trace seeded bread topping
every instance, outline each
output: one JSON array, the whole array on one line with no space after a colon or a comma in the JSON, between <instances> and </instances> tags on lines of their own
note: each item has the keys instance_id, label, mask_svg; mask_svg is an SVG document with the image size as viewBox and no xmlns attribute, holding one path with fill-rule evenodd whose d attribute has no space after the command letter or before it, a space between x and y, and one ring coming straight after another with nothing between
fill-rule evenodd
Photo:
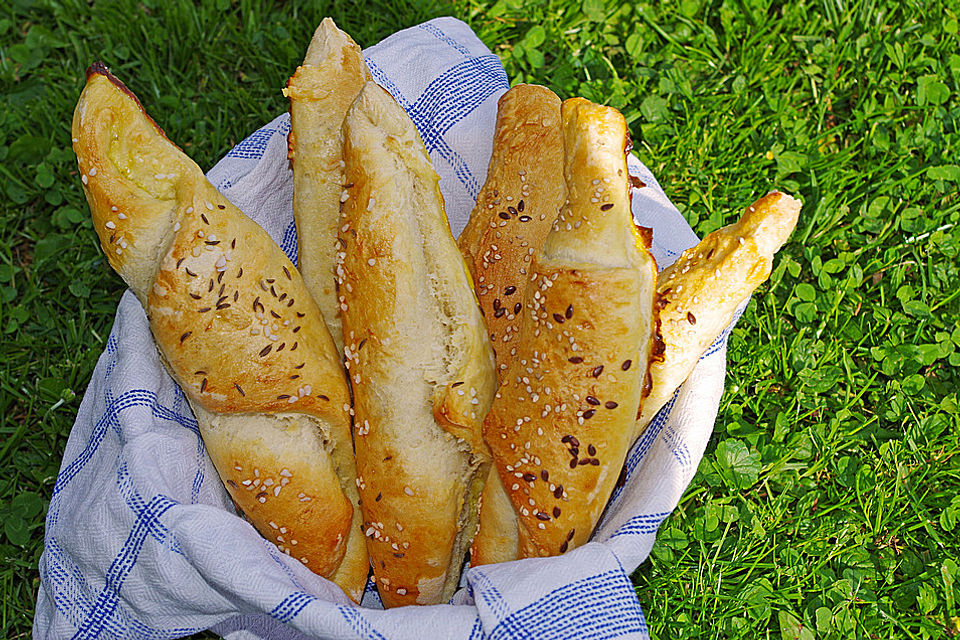
<instances>
[{"instance_id":1,"label":"seeded bread topping","mask_svg":"<svg viewBox=\"0 0 960 640\"><path fill-rule=\"evenodd\" d=\"M624 146L626 125L619 112L578 98L562 103L564 163L562 167L568 198L544 243L542 254L535 251L525 287L522 320L514 353L484 425L484 436L490 447L504 496L484 501L481 530L473 547L482 551L477 563L559 554L587 541L614 486L632 439L634 420L641 400L642 372L632 363L648 361L653 329L656 265L647 248L649 241L636 230L631 215Z\"/></svg>"},{"instance_id":2,"label":"seeded bread topping","mask_svg":"<svg viewBox=\"0 0 960 640\"><path fill-rule=\"evenodd\" d=\"M349 423L350 399L339 356L321 315L297 270L262 228L233 206L207 181L200 168L167 139L128 90L101 65L92 66L75 112L72 133L86 194L101 245L112 266L132 288L144 306L163 361L186 395L196 416L205 447L234 503L264 536L317 573L338 582L353 599L361 597L368 567L361 534L350 529L359 512Z\"/></svg>"}]
</instances>

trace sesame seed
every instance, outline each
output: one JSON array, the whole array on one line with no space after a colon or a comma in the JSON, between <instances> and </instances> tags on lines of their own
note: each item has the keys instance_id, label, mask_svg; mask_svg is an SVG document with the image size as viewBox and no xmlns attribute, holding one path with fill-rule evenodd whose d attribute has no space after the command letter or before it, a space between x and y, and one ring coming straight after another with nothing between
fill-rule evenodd
<instances>
[{"instance_id":1,"label":"sesame seed","mask_svg":"<svg viewBox=\"0 0 960 640\"><path fill-rule=\"evenodd\" d=\"M115 229L116 227L115 223L111 221L107 221L105 224L106 228L111 229Z\"/></svg>"}]
</instances>

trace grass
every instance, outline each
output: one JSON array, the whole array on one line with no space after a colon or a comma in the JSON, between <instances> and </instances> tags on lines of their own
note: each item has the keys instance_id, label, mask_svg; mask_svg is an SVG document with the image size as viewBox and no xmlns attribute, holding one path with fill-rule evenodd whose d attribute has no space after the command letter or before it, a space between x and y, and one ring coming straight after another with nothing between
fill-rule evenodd
<instances>
[{"instance_id":1,"label":"grass","mask_svg":"<svg viewBox=\"0 0 960 640\"><path fill-rule=\"evenodd\" d=\"M688 0L660 5L583 0L426 2L377 0L362 12L343 2L291 2L280 8L264 0L205 3L117 0L106 2L16 0L0 16L0 412L0 555L0 637L30 634L44 514L75 412L111 325L123 284L105 265L95 241L70 150L69 121L88 63L100 57L137 92L165 129L202 167L209 167L239 140L286 108L279 92L322 16L330 14L364 46L426 18L447 14L463 18L502 59L511 79L547 84L563 97L580 95L621 108L630 123L636 151L700 235L734 220L740 208L775 185L804 199L801 223L730 339L728 383L713 438L697 475L675 513L664 523L651 559L632 575L654 638L943 638L960 634L960 426L957 391L960 360L959 229L960 12L952 2L800 1L781 5L762 0Z\"/></svg>"}]
</instances>

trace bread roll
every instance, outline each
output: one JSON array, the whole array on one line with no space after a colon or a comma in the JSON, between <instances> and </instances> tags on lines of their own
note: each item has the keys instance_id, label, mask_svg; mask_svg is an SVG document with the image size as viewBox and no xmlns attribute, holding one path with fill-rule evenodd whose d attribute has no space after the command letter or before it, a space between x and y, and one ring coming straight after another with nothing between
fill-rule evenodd
<instances>
[{"instance_id":1,"label":"bread roll","mask_svg":"<svg viewBox=\"0 0 960 640\"><path fill-rule=\"evenodd\" d=\"M798 220L801 203L788 195L772 191L748 207L738 222L710 233L696 246L685 251L677 261L659 274L657 284L662 344L650 360L650 389L637 422L638 436L689 375L701 356L729 324L736 310L756 288L769 277L773 256L790 236Z\"/></svg>"},{"instance_id":2,"label":"bread roll","mask_svg":"<svg viewBox=\"0 0 960 640\"><path fill-rule=\"evenodd\" d=\"M540 250L566 197L563 175L563 142L560 124L560 99L549 89L536 85L520 84L511 88L499 99L492 153L485 183L458 244L473 275L478 297L495 355L497 372L501 382L515 353L527 280L533 255ZM478 533L471 551L471 565L487 564L507 559L518 542L516 518L496 471L491 469L481 497L480 530L488 528L492 534Z\"/></svg>"},{"instance_id":3,"label":"bread roll","mask_svg":"<svg viewBox=\"0 0 960 640\"><path fill-rule=\"evenodd\" d=\"M536 85L519 84L511 88L499 99L492 153L485 183L458 244L474 277L477 294L497 360L497 369L501 380L511 358L512 342L519 330L524 291L533 255L540 250L566 198L563 176L563 142L560 124L560 99L549 89Z\"/></svg>"},{"instance_id":4,"label":"bread roll","mask_svg":"<svg viewBox=\"0 0 960 640\"><path fill-rule=\"evenodd\" d=\"M136 97L100 63L92 65L73 117L73 140L85 191L101 245L111 265L131 287L143 304L164 363L183 389L195 413L205 446L235 504L263 535L318 574L333 579L356 601L361 597L367 573L367 557L361 536L349 426L349 396L340 360L323 320L299 273L263 229L240 212L208 182L199 167L169 141L143 109Z\"/></svg>"},{"instance_id":5,"label":"bread roll","mask_svg":"<svg viewBox=\"0 0 960 640\"><path fill-rule=\"evenodd\" d=\"M347 193L339 235L341 247L338 275L347 364L355 398L355 446L365 532L377 586L386 607L445 602L455 591L466 550L476 530L478 498L490 459L482 439L481 425L495 390L493 357L467 269L449 230L437 177L413 123L388 93L371 81L364 86L344 120Z\"/></svg>"},{"instance_id":6,"label":"bread roll","mask_svg":"<svg viewBox=\"0 0 960 640\"><path fill-rule=\"evenodd\" d=\"M336 242L341 196L343 192L342 123L347 110L363 85L371 76L358 45L329 18L325 18L315 31L302 64L290 79L284 93L290 100L291 130L288 136L288 152L294 175L294 212L298 235L298 260L301 273L320 309L338 349L342 353L343 343L339 304L335 286L335 270Z\"/></svg>"},{"instance_id":7,"label":"bread roll","mask_svg":"<svg viewBox=\"0 0 960 640\"><path fill-rule=\"evenodd\" d=\"M568 199L531 268L517 350L484 424L484 436L492 452L494 464L518 521L516 558L559 554L587 542L616 482L632 438L653 331L656 265L648 250L650 240L633 225L625 153L627 129L621 113L577 97L562 104L564 170ZM480 533L493 536L500 532L485 529Z\"/></svg>"}]
</instances>

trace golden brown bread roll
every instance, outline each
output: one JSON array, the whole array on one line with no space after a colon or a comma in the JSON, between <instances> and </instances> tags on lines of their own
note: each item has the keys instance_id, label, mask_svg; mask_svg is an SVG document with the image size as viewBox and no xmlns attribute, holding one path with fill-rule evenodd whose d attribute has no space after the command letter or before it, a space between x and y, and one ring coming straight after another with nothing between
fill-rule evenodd
<instances>
[{"instance_id":1,"label":"golden brown bread roll","mask_svg":"<svg viewBox=\"0 0 960 640\"><path fill-rule=\"evenodd\" d=\"M510 359L511 341L518 332L525 286L532 257L542 246L566 198L563 176L563 142L560 124L560 99L546 87L521 84L511 88L499 98L492 153L486 180L458 244L474 277L477 294L496 356L498 373L501 380Z\"/></svg>"},{"instance_id":2,"label":"golden brown bread roll","mask_svg":"<svg viewBox=\"0 0 960 640\"><path fill-rule=\"evenodd\" d=\"M321 311L339 351L343 350L342 326L335 284L336 241L344 174L342 153L343 139L341 127L347 110L365 82L372 78L358 45L329 18L325 18L315 31L302 64L290 79L284 93L290 100L291 130L288 136L288 152L294 175L294 212L298 235L298 258L300 270Z\"/></svg>"},{"instance_id":3,"label":"golden brown bread roll","mask_svg":"<svg viewBox=\"0 0 960 640\"><path fill-rule=\"evenodd\" d=\"M701 356L729 324L736 310L756 288L769 277L773 256L790 236L798 220L801 203L790 196L779 192L771 192L748 207L739 221L708 234L698 245L685 251L677 261L659 274L657 283L660 312L660 331L663 343L650 362L650 390L637 421L638 436L689 375Z\"/></svg>"},{"instance_id":4,"label":"golden brown bread roll","mask_svg":"<svg viewBox=\"0 0 960 640\"><path fill-rule=\"evenodd\" d=\"M235 504L263 535L318 574L336 581L355 601L361 597L368 569L366 551L359 530L359 512L349 427L349 396L339 357L322 318L299 273L263 229L237 209L208 182L199 167L170 142L144 111L136 97L100 63L91 67L73 117L73 139L85 192L102 247L111 265L131 287L143 304L164 363L183 389L195 413L205 446Z\"/></svg>"},{"instance_id":5,"label":"golden brown bread roll","mask_svg":"<svg viewBox=\"0 0 960 640\"><path fill-rule=\"evenodd\" d=\"M517 523L516 558L560 554L587 541L613 489L631 443L653 331L656 265L647 248L650 240L635 228L631 214L625 153L626 124L620 112L577 98L562 103L564 170L568 199L531 268L516 353L484 424L484 433ZM482 535L498 536L500 532L483 528ZM497 500L495 508L503 509L504 500ZM500 561L511 553L498 553Z\"/></svg>"},{"instance_id":6,"label":"golden brown bread roll","mask_svg":"<svg viewBox=\"0 0 960 640\"><path fill-rule=\"evenodd\" d=\"M412 121L387 92L369 81L350 108L344 122L347 197L341 222L338 276L348 372L353 386L355 406L355 445L365 533L378 589L385 606L444 603L456 590L465 553L476 530L478 497L489 465L489 455L482 440L481 425L495 390L493 358L467 268L449 231L437 177Z\"/></svg>"},{"instance_id":7,"label":"golden brown bread roll","mask_svg":"<svg viewBox=\"0 0 960 640\"><path fill-rule=\"evenodd\" d=\"M511 88L499 99L492 154L485 183L458 244L474 277L477 294L494 351L498 376L502 382L516 349L527 281L533 255L540 250L566 197L563 175L563 142L560 123L560 99L546 87L521 84ZM471 550L471 562L474 566L507 560L517 544L516 519L498 475L491 469L481 497L480 530L488 529L489 533L478 533Z\"/></svg>"}]
</instances>

